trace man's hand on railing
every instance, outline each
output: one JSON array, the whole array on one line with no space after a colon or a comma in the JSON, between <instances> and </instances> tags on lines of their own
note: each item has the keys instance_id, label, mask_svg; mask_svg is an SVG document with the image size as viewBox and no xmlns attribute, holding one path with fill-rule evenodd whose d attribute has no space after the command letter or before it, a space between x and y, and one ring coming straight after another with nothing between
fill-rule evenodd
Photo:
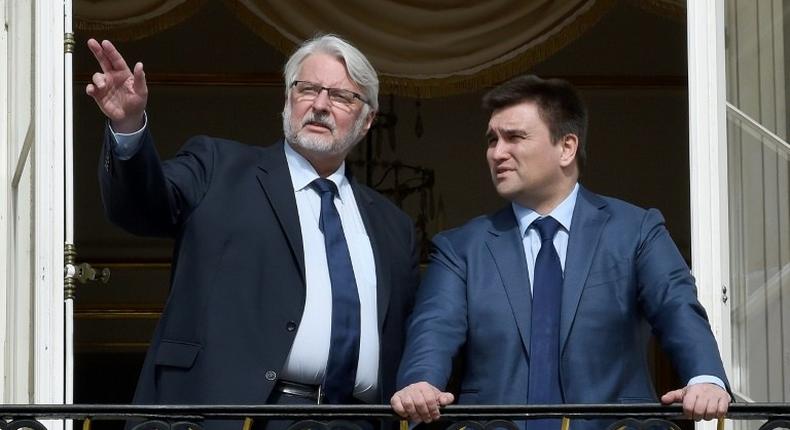
<instances>
[{"instance_id":1,"label":"man's hand on railing","mask_svg":"<svg viewBox=\"0 0 790 430\"><path fill-rule=\"evenodd\" d=\"M687 417L698 421L702 419L709 420L716 418L721 418L725 416L731 399L730 395L723 389L717 385L712 383L701 383L689 385L683 388L668 392L661 397L662 404L682 403L684 412Z\"/></svg>"},{"instance_id":2,"label":"man's hand on railing","mask_svg":"<svg viewBox=\"0 0 790 430\"><path fill-rule=\"evenodd\" d=\"M453 394L441 391L427 382L419 382L410 385L402 389L393 395L390 402L393 409L397 414L404 418L417 423L423 422L429 423L440 418L440 407L451 404L454 400Z\"/></svg>"}]
</instances>

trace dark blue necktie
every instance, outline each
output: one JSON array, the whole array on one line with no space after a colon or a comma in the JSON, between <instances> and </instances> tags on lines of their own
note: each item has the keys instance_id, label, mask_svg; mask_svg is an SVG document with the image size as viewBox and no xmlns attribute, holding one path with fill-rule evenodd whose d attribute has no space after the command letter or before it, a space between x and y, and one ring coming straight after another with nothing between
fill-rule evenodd
<instances>
[{"instance_id":1,"label":"dark blue necktie","mask_svg":"<svg viewBox=\"0 0 790 430\"><path fill-rule=\"evenodd\" d=\"M554 218L546 217L534 221L532 225L536 228L541 237L541 247L536 258L534 273L532 311L529 359L529 371L528 404L562 404L562 398L559 375L559 327L561 306L562 270L559 258L553 243L553 239L560 225ZM533 420L528 423L529 430L546 429L559 429L559 420Z\"/></svg>"},{"instance_id":2,"label":"dark blue necktie","mask_svg":"<svg viewBox=\"0 0 790 430\"><path fill-rule=\"evenodd\" d=\"M351 403L355 383L359 352L360 326L360 306L355 277L349 252L341 221L334 203L334 198L337 193L337 186L328 179L320 178L313 181L310 185L321 195L321 210L319 226L324 236L327 260L332 292L331 333L329 354L323 387L327 403L332 404Z\"/></svg>"}]
</instances>

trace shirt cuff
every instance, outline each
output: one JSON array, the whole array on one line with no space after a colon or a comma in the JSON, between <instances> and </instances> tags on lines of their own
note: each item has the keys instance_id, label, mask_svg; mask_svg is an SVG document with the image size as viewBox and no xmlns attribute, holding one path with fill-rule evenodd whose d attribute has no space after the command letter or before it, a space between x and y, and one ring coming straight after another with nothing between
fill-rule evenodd
<instances>
[{"instance_id":1,"label":"shirt cuff","mask_svg":"<svg viewBox=\"0 0 790 430\"><path fill-rule=\"evenodd\" d=\"M130 133L119 133L114 131L111 125L109 125L110 131L112 133L115 143L112 147L112 150L115 157L121 160L127 160L133 157L138 151L141 146L141 142L142 134L145 130L147 126L147 113L144 112L144 122L142 127L137 131Z\"/></svg>"},{"instance_id":2,"label":"shirt cuff","mask_svg":"<svg viewBox=\"0 0 790 430\"><path fill-rule=\"evenodd\" d=\"M726 391L726 387L723 381L719 378L715 376L709 375L700 375L694 377L689 380L687 386L690 386L696 384L707 383L711 383L716 385L720 387Z\"/></svg>"}]
</instances>

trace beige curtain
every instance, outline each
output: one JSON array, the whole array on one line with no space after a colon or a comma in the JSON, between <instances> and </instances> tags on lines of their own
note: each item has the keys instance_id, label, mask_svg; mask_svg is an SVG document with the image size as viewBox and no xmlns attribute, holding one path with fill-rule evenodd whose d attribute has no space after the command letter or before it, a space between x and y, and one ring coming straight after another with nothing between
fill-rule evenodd
<instances>
[{"instance_id":1,"label":"beige curtain","mask_svg":"<svg viewBox=\"0 0 790 430\"><path fill-rule=\"evenodd\" d=\"M74 0L74 25L77 30L90 32L93 37L104 38L110 38L114 40L133 40L152 35L178 24L191 16L205 4L206 0Z\"/></svg>"},{"instance_id":2,"label":"beige curtain","mask_svg":"<svg viewBox=\"0 0 790 430\"><path fill-rule=\"evenodd\" d=\"M267 42L288 56L301 41L320 33L335 33L351 41L367 55L381 75L382 92L423 98L448 95L484 88L526 71L576 38L593 25L616 0L607 0L324 0L222 0L240 19ZM75 0L75 25L78 30L90 31L95 36L123 40L139 39L180 23L201 8L207 0ZM631 0L632 4L655 13L682 18L686 0Z\"/></svg>"},{"instance_id":3,"label":"beige curtain","mask_svg":"<svg viewBox=\"0 0 790 430\"><path fill-rule=\"evenodd\" d=\"M283 0L224 0L252 30L287 55L301 41L318 33L335 33L351 41L365 53L380 73L383 91L409 96L426 97L447 95L489 86L522 72L560 49L594 24L611 4L613 0L531 0L488 0L474 1L452 0L353 0L337 1Z\"/></svg>"}]
</instances>

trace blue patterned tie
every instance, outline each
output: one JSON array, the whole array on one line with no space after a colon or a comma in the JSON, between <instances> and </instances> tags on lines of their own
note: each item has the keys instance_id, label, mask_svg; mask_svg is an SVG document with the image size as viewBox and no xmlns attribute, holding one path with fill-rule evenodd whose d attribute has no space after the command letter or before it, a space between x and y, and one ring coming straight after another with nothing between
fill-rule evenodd
<instances>
[{"instance_id":1,"label":"blue patterned tie","mask_svg":"<svg viewBox=\"0 0 790 430\"><path fill-rule=\"evenodd\" d=\"M313 181L310 185L321 195L321 210L319 226L324 236L325 246L332 293L332 310L330 348L323 387L327 403L332 404L352 403L359 353L360 325L360 306L355 277L349 252L341 221L334 203L334 198L338 191L336 185L331 180L320 178Z\"/></svg>"},{"instance_id":2,"label":"blue patterned tie","mask_svg":"<svg viewBox=\"0 0 790 430\"><path fill-rule=\"evenodd\" d=\"M553 239L560 225L554 218L546 217L534 221L532 225L536 228L541 237L541 246L535 262L534 276L529 359L529 371L528 404L559 404L563 402L560 385L559 372L559 327L561 307L561 295L563 276L559 258L553 243ZM559 420L553 419L528 421L528 430L547 429L559 429Z\"/></svg>"}]
</instances>

